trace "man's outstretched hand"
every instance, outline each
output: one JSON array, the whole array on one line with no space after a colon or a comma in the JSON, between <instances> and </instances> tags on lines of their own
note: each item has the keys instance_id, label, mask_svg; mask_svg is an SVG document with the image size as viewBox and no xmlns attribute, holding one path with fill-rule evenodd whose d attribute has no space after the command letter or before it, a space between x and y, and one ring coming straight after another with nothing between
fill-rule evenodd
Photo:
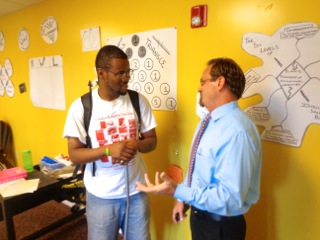
<instances>
[{"instance_id":1,"label":"man's outstretched hand","mask_svg":"<svg viewBox=\"0 0 320 240\"><path fill-rule=\"evenodd\" d=\"M177 185L177 183L175 182L167 176L165 172L162 172L160 175L159 172L156 172L155 177L155 184L152 184L149 179L148 174L145 174L145 176L146 186L139 182L136 183L137 187L136 189L143 192L155 194L169 195L173 195L176 189Z\"/></svg>"}]
</instances>

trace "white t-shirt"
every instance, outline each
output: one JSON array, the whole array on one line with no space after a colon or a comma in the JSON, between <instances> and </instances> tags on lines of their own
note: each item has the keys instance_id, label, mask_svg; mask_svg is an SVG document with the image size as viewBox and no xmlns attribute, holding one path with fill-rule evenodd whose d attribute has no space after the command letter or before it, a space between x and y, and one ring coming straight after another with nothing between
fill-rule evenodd
<instances>
[{"instance_id":1,"label":"white t-shirt","mask_svg":"<svg viewBox=\"0 0 320 240\"><path fill-rule=\"evenodd\" d=\"M128 139L138 139L138 117L135 112L128 94L119 97L113 101L108 101L102 100L98 94L98 89L92 90L92 99L93 103L92 114L89 129L89 134L91 138L92 148ZM84 181L87 191L98 197L107 199L122 198L126 196L126 167L118 164L112 164L111 157L105 157L102 159L95 161L96 165L95 176L92 175L92 163L87 163L84 175ZM63 137L77 137L81 142L86 143L86 132L84 128L84 121L83 119L84 111L81 98L77 98L72 104L69 109L64 129ZM145 164L139 152L138 152L133 160L128 164L130 188L130 195L137 194L136 185L136 181L144 182L144 174L146 170ZM139 100L141 115L141 132L144 133L156 127L156 122L150 105L148 101L143 95L139 93Z\"/></svg>"}]
</instances>

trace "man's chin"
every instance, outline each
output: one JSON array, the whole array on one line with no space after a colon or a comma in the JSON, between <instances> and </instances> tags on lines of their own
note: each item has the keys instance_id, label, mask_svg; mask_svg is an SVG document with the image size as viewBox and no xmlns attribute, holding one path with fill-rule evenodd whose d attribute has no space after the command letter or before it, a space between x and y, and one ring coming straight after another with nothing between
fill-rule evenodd
<instances>
[{"instance_id":1,"label":"man's chin","mask_svg":"<svg viewBox=\"0 0 320 240\"><path fill-rule=\"evenodd\" d=\"M125 90L123 90L119 91L119 94L123 96L124 95L126 95L128 91L127 90L126 88Z\"/></svg>"}]
</instances>

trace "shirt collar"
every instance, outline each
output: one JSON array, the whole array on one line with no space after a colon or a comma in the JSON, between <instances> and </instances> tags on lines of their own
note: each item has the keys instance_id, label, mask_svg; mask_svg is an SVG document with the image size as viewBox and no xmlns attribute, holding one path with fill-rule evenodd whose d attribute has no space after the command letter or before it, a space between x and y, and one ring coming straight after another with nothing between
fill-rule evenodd
<instances>
[{"instance_id":1,"label":"shirt collar","mask_svg":"<svg viewBox=\"0 0 320 240\"><path fill-rule=\"evenodd\" d=\"M231 111L232 111L237 108L239 108L238 103L237 101L232 101L232 102L225 104L215 109L210 113L211 115L212 120L216 121Z\"/></svg>"}]
</instances>

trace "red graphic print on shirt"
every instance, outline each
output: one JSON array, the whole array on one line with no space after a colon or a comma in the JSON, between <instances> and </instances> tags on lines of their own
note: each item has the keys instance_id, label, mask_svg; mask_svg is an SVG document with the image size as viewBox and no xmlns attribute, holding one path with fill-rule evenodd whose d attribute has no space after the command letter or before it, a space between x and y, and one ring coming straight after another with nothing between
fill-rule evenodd
<instances>
[{"instance_id":1,"label":"red graphic print on shirt","mask_svg":"<svg viewBox=\"0 0 320 240\"><path fill-rule=\"evenodd\" d=\"M136 132L137 130L136 121L133 114L124 114L122 115L118 115L109 119L100 119L97 126L101 129L96 129L96 139L101 147L102 146L129 139L136 139L137 134ZM104 163L109 161L107 155L101 159Z\"/></svg>"}]
</instances>

